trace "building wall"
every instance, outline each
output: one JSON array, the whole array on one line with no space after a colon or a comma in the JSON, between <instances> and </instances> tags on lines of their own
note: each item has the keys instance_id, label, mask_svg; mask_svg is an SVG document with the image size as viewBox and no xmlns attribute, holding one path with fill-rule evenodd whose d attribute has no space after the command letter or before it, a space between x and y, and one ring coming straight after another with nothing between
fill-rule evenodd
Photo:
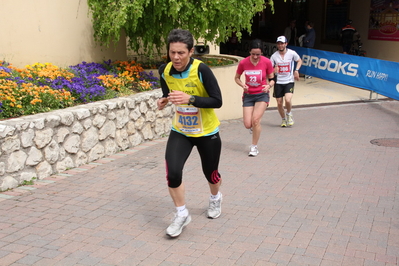
<instances>
[{"instance_id":1,"label":"building wall","mask_svg":"<svg viewBox=\"0 0 399 266\"><path fill-rule=\"evenodd\" d=\"M397 53L399 46L399 41L390 41L368 40L369 12L371 0L350 0L350 8L349 15L353 22L353 26L359 31L363 44L363 48L367 53L367 57L390 61L399 62L399 53ZM324 1L316 0L309 0L309 19L314 21L317 36L315 48L328 51L339 52L343 51L338 43L334 44L322 42L321 33L324 17Z\"/></svg>"},{"instance_id":2,"label":"building wall","mask_svg":"<svg viewBox=\"0 0 399 266\"><path fill-rule=\"evenodd\" d=\"M325 15L325 4L326 0L307 0L307 8L303 15L299 17L290 17L293 10L293 1L285 1L275 0L275 14L272 13L268 7L265 11L265 16L262 18L266 24L264 28L258 27L258 21L261 17L257 14L254 18L253 31L251 36L247 36L243 39L250 39L259 38L267 42L274 43L277 37L284 34L284 29L289 25L289 21L294 18L297 20L297 27L301 32L304 28L304 21L309 20L314 22L314 28L316 32L316 43L314 48L327 51L337 52L341 53L342 49L338 41L334 42L327 42L322 39ZM399 41L384 41L368 40L368 32L370 8L371 0L350 0L349 18L353 20L353 26L357 29L360 34L363 45L362 49L366 50L368 57L390 61L399 62L399 53L396 52L399 48ZM243 51L246 55L248 51Z\"/></svg>"},{"instance_id":3,"label":"building wall","mask_svg":"<svg viewBox=\"0 0 399 266\"><path fill-rule=\"evenodd\" d=\"M33 64L37 62L44 63L50 63L62 67L77 64L83 61L92 62L99 62L103 60L112 59L126 60L126 44L124 35L114 48L111 44L110 48L102 47L95 43L93 36L93 30L90 16L88 11L87 0L37 0L33 1L23 0L0 0L1 13L0 20L1 29L0 46L0 60L8 61L17 67L23 67L28 64Z\"/></svg>"},{"instance_id":4,"label":"building wall","mask_svg":"<svg viewBox=\"0 0 399 266\"><path fill-rule=\"evenodd\" d=\"M60 66L67 66L85 61L93 61L97 62L109 59L126 60L126 44L124 34L115 47L108 48L100 46L94 42L92 25L86 0L37 0L33 1L21 0L0 0L2 14L0 18L1 27L0 50L0 60L5 60L17 67L23 67L28 64L32 64L37 62L44 63L48 62ZM367 57L399 62L399 55L396 51L399 47L399 42L368 40L369 9L371 0L350 0L350 16L362 37L363 47L367 52ZM265 41L273 42L277 36L282 34L289 21L290 1L276 1L276 14L266 12L264 20L269 27L263 28L258 37L268 36ZM322 42L322 31L324 15L324 0L309 0L308 9L309 20L314 22L317 35L315 48L335 52L341 52L341 46L337 44ZM210 44L211 54L219 54L219 47Z\"/></svg>"}]
</instances>

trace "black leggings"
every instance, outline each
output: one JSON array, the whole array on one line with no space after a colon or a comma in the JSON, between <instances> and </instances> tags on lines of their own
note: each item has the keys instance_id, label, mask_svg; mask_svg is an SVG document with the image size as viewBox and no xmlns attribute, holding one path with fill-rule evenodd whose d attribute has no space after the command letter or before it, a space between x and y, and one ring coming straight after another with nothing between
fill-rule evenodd
<instances>
[{"instance_id":1,"label":"black leggings","mask_svg":"<svg viewBox=\"0 0 399 266\"><path fill-rule=\"evenodd\" d=\"M221 140L218 132L213 135L202 137L187 137L179 133L172 130L168 139L165 155L166 165L166 178L168 182L168 186L172 188L176 188L180 186L182 182L183 167L192 150L193 146L197 146L197 149L201 158L202 168L203 172L209 183L214 184L218 183L221 178L218 168L221 151Z\"/></svg>"}]
</instances>

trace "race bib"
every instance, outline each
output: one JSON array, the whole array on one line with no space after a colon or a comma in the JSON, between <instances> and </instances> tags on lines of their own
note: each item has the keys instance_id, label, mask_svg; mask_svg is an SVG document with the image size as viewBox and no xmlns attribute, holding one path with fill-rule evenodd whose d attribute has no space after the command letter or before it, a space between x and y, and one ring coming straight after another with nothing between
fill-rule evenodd
<instances>
[{"instance_id":1,"label":"race bib","mask_svg":"<svg viewBox=\"0 0 399 266\"><path fill-rule=\"evenodd\" d=\"M246 84L249 86L253 87L257 87L261 85L262 77L262 71L260 70L251 70L245 72Z\"/></svg>"},{"instance_id":2,"label":"race bib","mask_svg":"<svg viewBox=\"0 0 399 266\"><path fill-rule=\"evenodd\" d=\"M278 66L278 73L281 75L289 75L291 72L290 63L280 63Z\"/></svg>"},{"instance_id":3,"label":"race bib","mask_svg":"<svg viewBox=\"0 0 399 266\"><path fill-rule=\"evenodd\" d=\"M178 105L177 107L176 105L175 125L181 132L189 134L198 134L203 132L202 124L201 115L200 109L196 107L188 105Z\"/></svg>"}]
</instances>

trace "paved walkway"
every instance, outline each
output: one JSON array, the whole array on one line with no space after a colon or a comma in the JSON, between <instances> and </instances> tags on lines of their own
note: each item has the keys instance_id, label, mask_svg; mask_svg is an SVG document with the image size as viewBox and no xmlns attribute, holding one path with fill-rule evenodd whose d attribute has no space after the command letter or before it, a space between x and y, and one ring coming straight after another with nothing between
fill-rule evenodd
<instances>
[{"instance_id":1,"label":"paved walkway","mask_svg":"<svg viewBox=\"0 0 399 266\"><path fill-rule=\"evenodd\" d=\"M164 233L173 215L174 208L166 187L164 163L165 138L147 143L106 158L40 181L32 186L26 186L1 194L0 211L0 265L256 265L399 265L399 255L399 101L367 101L369 92L359 96L363 91L347 87L339 97L328 89L338 85L315 79L313 85L299 82L294 101L298 107L294 109L295 125L291 128L279 128L280 119L275 109L267 110L262 122L263 130L259 146L260 154L254 158L247 156L250 135L239 120L223 121L221 125L223 148L220 169L224 181L221 190L224 196L223 213L218 219L210 220L205 217L209 194L206 182L201 173L198 154L194 150L186 165L184 173L187 192L187 204L193 219L177 239L168 239ZM312 106L300 99L317 98L318 94L336 98L349 104ZM319 83L320 91L313 93L313 86ZM300 85L309 89L300 93ZM386 146L374 145L370 142L377 139L376 143ZM353 104L353 97L362 100Z\"/></svg>"}]
</instances>

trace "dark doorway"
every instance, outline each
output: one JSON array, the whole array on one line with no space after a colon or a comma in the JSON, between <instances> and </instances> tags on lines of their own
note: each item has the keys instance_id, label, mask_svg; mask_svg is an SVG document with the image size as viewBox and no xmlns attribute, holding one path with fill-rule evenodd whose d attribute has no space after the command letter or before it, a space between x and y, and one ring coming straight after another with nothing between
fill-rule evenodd
<instances>
[{"instance_id":1,"label":"dark doorway","mask_svg":"<svg viewBox=\"0 0 399 266\"><path fill-rule=\"evenodd\" d=\"M230 41L220 44L220 54L233 54L241 56L248 56L248 45L243 45L249 41L255 39L260 39L265 42L270 43L275 43L276 38L281 35L284 35L284 30L289 25L291 20L296 20L297 34L298 37L305 32L305 22L308 21L308 6L309 0L291 0L293 1L274 0L274 5L275 11L273 14L269 6L267 4L265 9L254 16L251 31L251 33L246 32L242 32L242 40L236 44L232 44ZM265 5L269 2L266 0ZM230 48L234 45L234 49Z\"/></svg>"}]
</instances>

